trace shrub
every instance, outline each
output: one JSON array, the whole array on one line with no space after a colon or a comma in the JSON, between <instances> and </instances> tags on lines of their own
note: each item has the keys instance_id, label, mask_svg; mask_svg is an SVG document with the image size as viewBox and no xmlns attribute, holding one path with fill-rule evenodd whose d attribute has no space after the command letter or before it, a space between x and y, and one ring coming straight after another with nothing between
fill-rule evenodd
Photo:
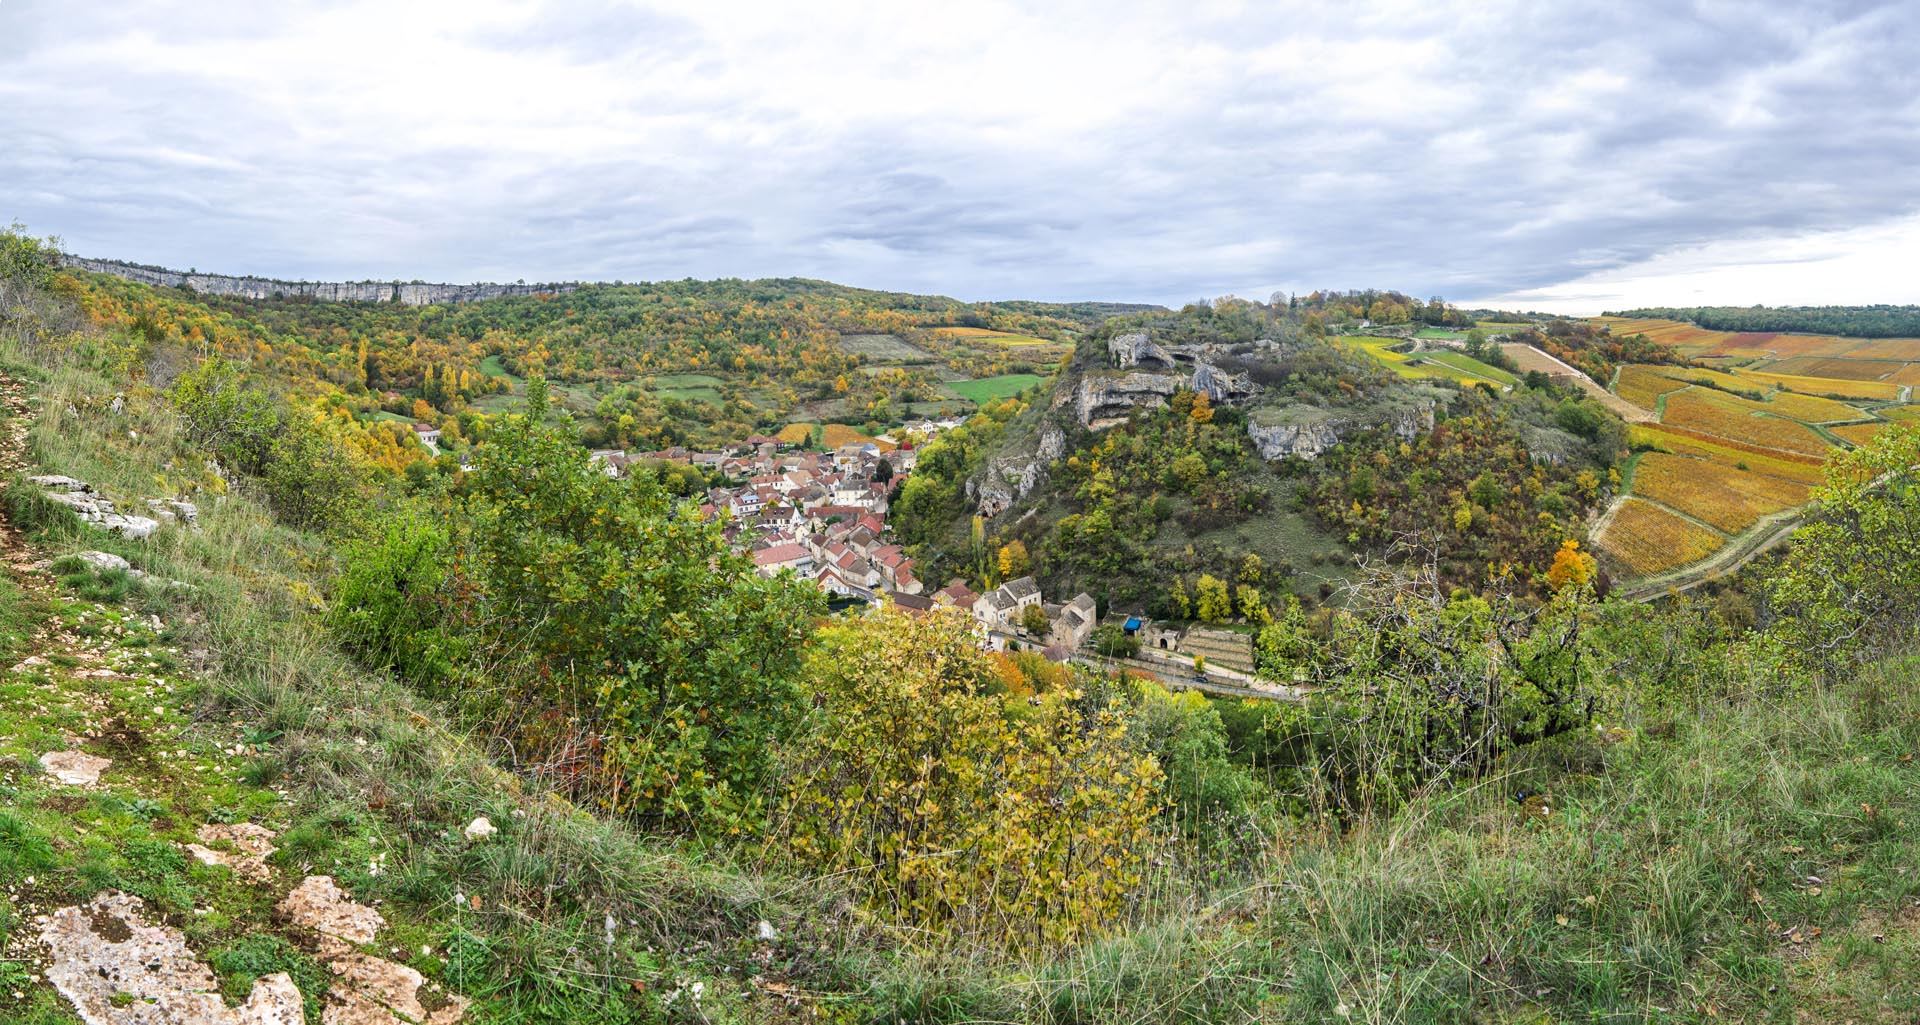
<instances>
[{"instance_id":1,"label":"shrub","mask_svg":"<svg viewBox=\"0 0 1920 1025\"><path fill-rule=\"evenodd\" d=\"M815 869L852 875L865 886L874 905L907 923L1028 948L1075 940L1114 920L1140 882L1163 775L1153 756L1141 753L1128 738L1123 706L1079 709L1067 694L1004 701L996 695L996 667L961 614L941 614L919 620L890 610L826 629L808 664L820 707L789 759L786 805L771 838Z\"/></svg>"}]
</instances>

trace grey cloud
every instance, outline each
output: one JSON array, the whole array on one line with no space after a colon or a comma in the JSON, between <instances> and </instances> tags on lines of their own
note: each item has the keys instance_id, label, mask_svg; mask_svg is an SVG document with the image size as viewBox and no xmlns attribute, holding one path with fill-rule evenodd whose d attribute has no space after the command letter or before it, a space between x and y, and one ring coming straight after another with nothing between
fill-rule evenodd
<instances>
[{"instance_id":1,"label":"grey cloud","mask_svg":"<svg viewBox=\"0 0 1920 1025\"><path fill-rule=\"evenodd\" d=\"M730 93L707 89L737 69L687 20L627 5L556 6L464 35L476 48L671 74L687 91L563 97L559 120L607 124L589 152L541 151L513 136L439 141L398 128L390 110L336 109L321 95L307 109L254 100L244 80L57 61L65 11L31 0L0 5L0 210L91 254L292 276L660 278L797 274L976 297L1105 298L1181 302L1204 294L1372 285L1472 297L1541 288L1701 242L1872 225L1916 210L1913 167L1920 164L1920 80L1911 59L1920 13L1909 3L1580 4L1432 5L1405 17L1350 17L1328 9L1251 14L1198 30L1168 23L1167 58L1202 70L1185 77L1164 67L1116 68L1112 74L1169 75L1160 104L1109 128L1051 142L959 130L971 112L964 96L904 120L801 109L775 78ZM1366 37L1438 48L1400 95L1362 102L1289 64L1258 72L1265 47L1292 38L1303 61ZM134 32L177 39L167 17L236 41L271 37L312 12L243 21L127 5L114 16ZM1479 134L1464 154L1433 143L1459 132ZM1599 74L1621 77L1617 90L1581 84Z\"/></svg>"}]
</instances>

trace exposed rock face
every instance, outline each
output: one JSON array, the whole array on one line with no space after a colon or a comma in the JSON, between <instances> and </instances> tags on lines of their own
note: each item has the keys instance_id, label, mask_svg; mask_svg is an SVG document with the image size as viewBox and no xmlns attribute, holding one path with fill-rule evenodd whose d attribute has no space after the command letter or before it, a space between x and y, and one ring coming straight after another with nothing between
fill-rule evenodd
<instances>
[{"instance_id":1,"label":"exposed rock face","mask_svg":"<svg viewBox=\"0 0 1920 1025\"><path fill-rule=\"evenodd\" d=\"M1429 402L1415 407L1395 411L1385 421L1335 417L1308 424L1267 426L1249 422L1247 431L1264 459L1273 460L1294 456L1305 459L1314 459L1346 437L1377 426L1384 426L1405 442L1433 428L1435 421L1435 405Z\"/></svg>"},{"instance_id":2,"label":"exposed rock face","mask_svg":"<svg viewBox=\"0 0 1920 1025\"><path fill-rule=\"evenodd\" d=\"M120 262L65 256L62 261L65 266L160 287L187 287L201 293L263 299L279 296L301 296L330 301L397 302L407 305L468 302L509 296L571 292L580 285L571 283L525 285L483 283L463 285L384 281L334 282L296 282L256 277L190 273Z\"/></svg>"},{"instance_id":3,"label":"exposed rock face","mask_svg":"<svg viewBox=\"0 0 1920 1025\"><path fill-rule=\"evenodd\" d=\"M1173 369L1176 365L1176 358L1171 352L1152 342L1145 332L1120 335L1113 338L1108 343L1109 362L1121 369L1137 367L1153 369Z\"/></svg>"},{"instance_id":4,"label":"exposed rock face","mask_svg":"<svg viewBox=\"0 0 1920 1025\"><path fill-rule=\"evenodd\" d=\"M1180 375L1165 373L1130 373L1118 377L1088 376L1079 380L1073 403L1076 417L1082 425L1099 430L1121 422L1136 408L1160 409L1184 382Z\"/></svg>"},{"instance_id":5,"label":"exposed rock face","mask_svg":"<svg viewBox=\"0 0 1920 1025\"><path fill-rule=\"evenodd\" d=\"M1085 375L1078 383L1072 401L1076 417L1082 425L1098 431L1123 422L1134 409L1157 409L1165 406L1168 398L1183 388L1206 394L1215 404L1230 404L1243 401L1255 394L1256 388L1249 376L1229 374L1205 362L1196 362L1192 372L1152 373L1137 371L1118 376Z\"/></svg>"},{"instance_id":6,"label":"exposed rock face","mask_svg":"<svg viewBox=\"0 0 1920 1025\"><path fill-rule=\"evenodd\" d=\"M968 481L966 487L967 494L981 514L988 517L997 515L1030 493L1045 477L1049 466L1065 453L1064 432L1056 424L1048 423L1042 427L1035 453L1031 456L1004 456L990 460L979 476Z\"/></svg>"},{"instance_id":7,"label":"exposed rock face","mask_svg":"<svg viewBox=\"0 0 1920 1025\"><path fill-rule=\"evenodd\" d=\"M1197 362L1189 384L1193 391L1206 394L1211 401L1217 404L1237 402L1251 396L1257 389L1250 376L1245 374L1237 375L1229 374L1205 362Z\"/></svg>"},{"instance_id":8,"label":"exposed rock face","mask_svg":"<svg viewBox=\"0 0 1920 1025\"><path fill-rule=\"evenodd\" d=\"M98 494L91 484L65 475L43 475L28 478L28 482L42 488L50 500L68 507L85 522L133 539L146 538L159 528L162 521L192 525L197 521L198 509L192 502L173 499L148 499L145 504L159 519L119 512L113 502Z\"/></svg>"}]
</instances>

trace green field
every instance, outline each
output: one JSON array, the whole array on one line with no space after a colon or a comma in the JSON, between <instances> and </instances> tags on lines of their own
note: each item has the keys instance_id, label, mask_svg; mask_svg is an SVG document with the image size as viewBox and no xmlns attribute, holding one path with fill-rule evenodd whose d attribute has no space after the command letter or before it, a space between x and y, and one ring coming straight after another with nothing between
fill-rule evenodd
<instances>
[{"instance_id":1,"label":"green field","mask_svg":"<svg viewBox=\"0 0 1920 1025\"><path fill-rule=\"evenodd\" d=\"M946 385L952 391L978 404L984 404L992 400L1018 394L1042 382L1043 378L1036 374L1010 374L967 381L953 382Z\"/></svg>"},{"instance_id":2,"label":"green field","mask_svg":"<svg viewBox=\"0 0 1920 1025\"><path fill-rule=\"evenodd\" d=\"M1449 352L1426 352L1410 354L1393 351L1392 346L1406 344L1403 340L1370 336L1341 336L1337 342L1372 356L1399 376L1411 380L1449 380L1463 384L1487 383L1491 382L1511 386L1516 380L1513 376L1460 354Z\"/></svg>"},{"instance_id":3,"label":"green field","mask_svg":"<svg viewBox=\"0 0 1920 1025\"><path fill-rule=\"evenodd\" d=\"M1516 376L1506 371L1471 358L1463 353L1447 352L1430 352L1420 354L1419 358L1443 364L1479 378L1488 379L1509 387L1517 384L1519 380Z\"/></svg>"},{"instance_id":4,"label":"green field","mask_svg":"<svg viewBox=\"0 0 1920 1025\"><path fill-rule=\"evenodd\" d=\"M480 372L487 377L498 378L504 378L518 386L522 379L508 371L500 357L496 354L489 355L482 360L479 366Z\"/></svg>"},{"instance_id":5,"label":"green field","mask_svg":"<svg viewBox=\"0 0 1920 1025\"><path fill-rule=\"evenodd\" d=\"M725 401L719 389L725 384L720 378L703 374L686 373L678 374L652 375L646 379L653 394L663 400L672 399L701 402L718 406Z\"/></svg>"},{"instance_id":6,"label":"green field","mask_svg":"<svg viewBox=\"0 0 1920 1025\"><path fill-rule=\"evenodd\" d=\"M1426 327L1417 331L1415 337L1426 339L1451 339L1463 337L1463 333L1443 328Z\"/></svg>"}]
</instances>

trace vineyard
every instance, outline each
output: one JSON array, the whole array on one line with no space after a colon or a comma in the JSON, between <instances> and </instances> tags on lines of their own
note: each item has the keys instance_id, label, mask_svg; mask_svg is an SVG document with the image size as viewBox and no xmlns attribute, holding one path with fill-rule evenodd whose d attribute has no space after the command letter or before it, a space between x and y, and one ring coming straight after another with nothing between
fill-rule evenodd
<instances>
[{"instance_id":1,"label":"vineyard","mask_svg":"<svg viewBox=\"0 0 1920 1025\"><path fill-rule=\"evenodd\" d=\"M1920 383L1920 338L1869 339L1775 333L1729 333L1668 320L1601 318L1615 336L1639 333L1694 360L1690 365L1625 365L1618 368L1611 390L1622 400L1656 415L1657 423L1630 424L1627 440L1636 453L1620 503L1594 537L1594 547L1618 575L1644 577L1683 567L1754 535L1763 520L1801 507L1822 479L1822 462L1834 450L1860 445L1893 424L1920 421L1911 386Z\"/></svg>"},{"instance_id":2,"label":"vineyard","mask_svg":"<svg viewBox=\"0 0 1920 1025\"><path fill-rule=\"evenodd\" d=\"M1648 452L1638 457L1633 474L1633 493L1703 521L1731 535L1751 527L1760 517L1805 504L1811 487L1805 482L1777 477L1698 457Z\"/></svg>"},{"instance_id":3,"label":"vineyard","mask_svg":"<svg viewBox=\"0 0 1920 1025\"><path fill-rule=\"evenodd\" d=\"M1704 559L1720 548L1726 539L1722 534L1653 503L1632 497L1622 500L1601 538L1604 551L1635 576L1650 576Z\"/></svg>"},{"instance_id":4,"label":"vineyard","mask_svg":"<svg viewBox=\"0 0 1920 1025\"><path fill-rule=\"evenodd\" d=\"M1820 435L1804 425L1772 414L1761 404L1705 389L1693 388L1667 395L1662 422L1712 435L1744 441L1764 448L1824 457L1830 446Z\"/></svg>"},{"instance_id":5,"label":"vineyard","mask_svg":"<svg viewBox=\"0 0 1920 1025\"><path fill-rule=\"evenodd\" d=\"M1614 391L1622 398L1638 407L1651 411L1657 409L1659 396L1686 388L1686 384L1661 375L1654 368L1638 366L1627 366L1620 368Z\"/></svg>"}]
</instances>

